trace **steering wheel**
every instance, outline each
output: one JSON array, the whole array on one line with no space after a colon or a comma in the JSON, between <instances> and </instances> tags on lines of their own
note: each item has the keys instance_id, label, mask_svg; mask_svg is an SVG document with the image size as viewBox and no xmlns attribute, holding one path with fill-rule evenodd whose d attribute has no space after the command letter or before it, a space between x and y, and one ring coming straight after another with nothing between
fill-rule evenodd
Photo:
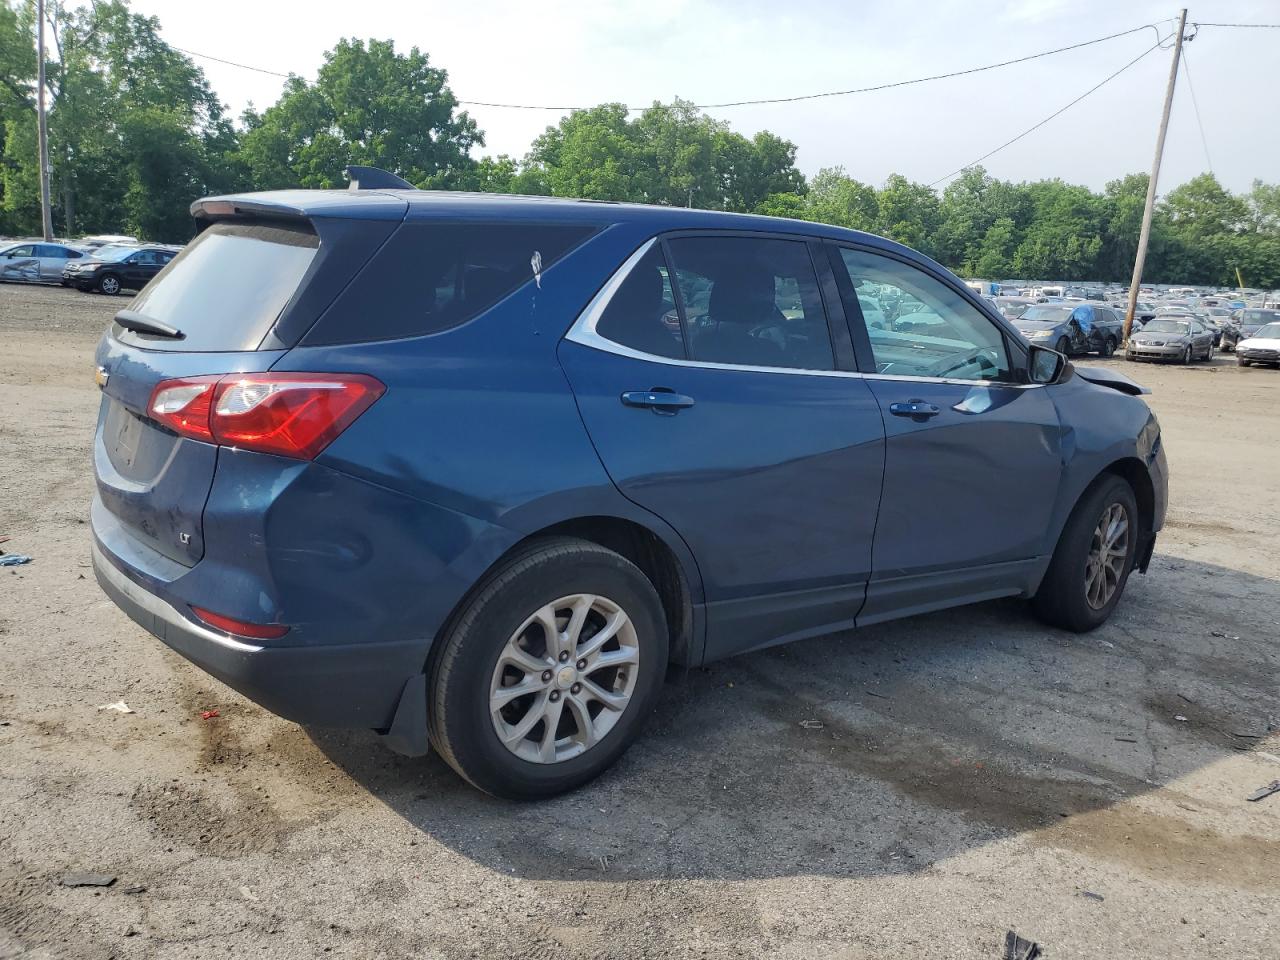
<instances>
[{"instance_id":1,"label":"steering wheel","mask_svg":"<svg viewBox=\"0 0 1280 960\"><path fill-rule=\"evenodd\" d=\"M971 363L976 363L985 370L998 372L999 368L995 351L989 348L977 348L952 361L942 369L933 371L931 375L943 377L952 372L963 368ZM939 362L948 363L949 358Z\"/></svg>"}]
</instances>

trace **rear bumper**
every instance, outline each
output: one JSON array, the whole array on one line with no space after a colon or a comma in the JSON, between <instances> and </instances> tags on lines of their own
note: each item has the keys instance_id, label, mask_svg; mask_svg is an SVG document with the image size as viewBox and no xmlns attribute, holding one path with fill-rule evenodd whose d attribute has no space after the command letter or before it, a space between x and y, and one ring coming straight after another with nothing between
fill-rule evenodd
<instances>
[{"instance_id":1,"label":"rear bumper","mask_svg":"<svg viewBox=\"0 0 1280 960\"><path fill-rule=\"evenodd\" d=\"M178 653L230 687L279 716L302 724L383 729L391 726L406 685L422 676L424 653L422 641L371 642L275 647L240 640L198 624L131 573L95 539L92 554L94 573L106 595L133 620Z\"/></svg>"}]
</instances>

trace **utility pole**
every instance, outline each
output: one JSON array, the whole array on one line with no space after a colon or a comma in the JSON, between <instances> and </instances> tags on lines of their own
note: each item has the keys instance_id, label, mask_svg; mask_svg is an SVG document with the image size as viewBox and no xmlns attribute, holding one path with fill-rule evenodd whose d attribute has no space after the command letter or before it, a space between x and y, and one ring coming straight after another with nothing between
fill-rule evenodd
<instances>
[{"instance_id":1,"label":"utility pole","mask_svg":"<svg viewBox=\"0 0 1280 960\"><path fill-rule=\"evenodd\" d=\"M52 218L50 198L50 165L49 161L46 104L45 46L44 39L45 24L44 7L44 0L37 0L36 6L37 18L37 52L38 56L37 81L38 138L43 236L46 241L53 240Z\"/></svg>"},{"instance_id":2,"label":"utility pole","mask_svg":"<svg viewBox=\"0 0 1280 960\"><path fill-rule=\"evenodd\" d=\"M1182 47L1187 11L1184 7L1180 12L1174 49L1161 120L1158 133L1154 159L1147 192L1141 229L1123 328L1122 339L1126 342L1130 336L1150 236L1158 178L1171 110Z\"/></svg>"}]
</instances>

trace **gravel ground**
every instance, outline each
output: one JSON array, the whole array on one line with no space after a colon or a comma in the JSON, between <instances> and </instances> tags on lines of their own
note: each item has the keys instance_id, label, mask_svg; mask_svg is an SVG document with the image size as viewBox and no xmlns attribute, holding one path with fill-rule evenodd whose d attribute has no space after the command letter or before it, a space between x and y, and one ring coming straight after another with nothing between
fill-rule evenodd
<instances>
[{"instance_id":1,"label":"gravel ground","mask_svg":"<svg viewBox=\"0 0 1280 960\"><path fill-rule=\"evenodd\" d=\"M1172 471L1171 514L1149 576L1134 578L1112 622L1086 637L1044 629L1016 602L990 603L765 651L674 678L646 735L611 773L576 794L536 806L498 802L465 787L437 757L411 761L386 752L371 734L300 728L263 712L170 653L102 598L89 569L90 438L98 400L91 378L93 345L112 312L128 300L0 284L0 535L36 561L0 575L0 957L150 958L191 957L1000 957L1007 929L1041 943L1047 957L1276 957L1280 948L1280 795L1252 804L1243 797L1280 775L1280 589L1274 559L1280 536L1280 370L1238 369L1230 356L1189 368L1119 366L1153 388ZM119 878L106 889L60 886L68 871L101 871ZM97 708L122 699L136 712L125 715Z\"/></svg>"}]
</instances>

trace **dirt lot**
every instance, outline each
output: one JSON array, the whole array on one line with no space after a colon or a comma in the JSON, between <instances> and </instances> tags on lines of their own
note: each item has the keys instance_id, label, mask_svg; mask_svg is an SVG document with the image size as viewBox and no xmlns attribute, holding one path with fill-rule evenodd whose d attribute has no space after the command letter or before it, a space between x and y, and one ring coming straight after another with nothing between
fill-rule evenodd
<instances>
[{"instance_id":1,"label":"dirt lot","mask_svg":"<svg viewBox=\"0 0 1280 960\"><path fill-rule=\"evenodd\" d=\"M1088 637L1045 630L1016 602L991 603L745 656L671 682L647 735L601 782L549 804L513 805L478 796L437 759L407 760L386 752L370 734L304 729L274 718L209 679L141 631L100 595L89 568L90 441L97 403L91 349L119 300L54 289L0 286L0 535L36 562L0 573L0 957L929 957L999 958L1007 929L1042 943L1048 957L1278 957L1280 946L1280 795L1252 804L1244 796L1280 775L1280 581L1280 370L1238 369L1230 356L1207 366L1127 369L1153 388L1172 471L1171 514L1149 576L1135 577L1112 623ZM68 889L58 882L69 871L102 871L119 877L112 887ZM126 715L97 709L122 698L137 712Z\"/></svg>"}]
</instances>

